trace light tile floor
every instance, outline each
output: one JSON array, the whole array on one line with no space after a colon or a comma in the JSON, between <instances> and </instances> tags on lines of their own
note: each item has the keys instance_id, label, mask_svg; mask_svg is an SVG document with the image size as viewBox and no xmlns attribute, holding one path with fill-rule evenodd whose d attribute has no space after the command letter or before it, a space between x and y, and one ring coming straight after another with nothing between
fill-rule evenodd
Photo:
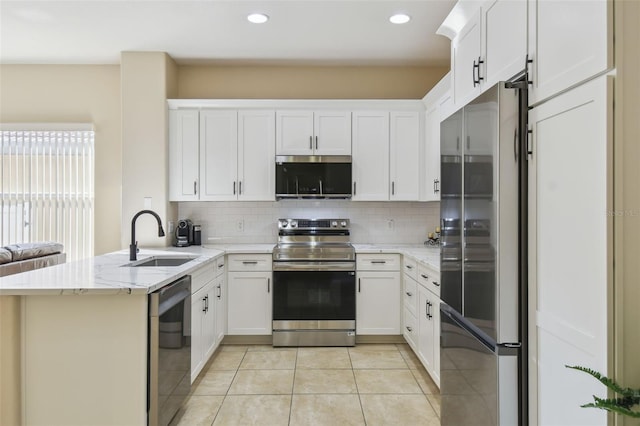
<instances>
[{"instance_id":1,"label":"light tile floor","mask_svg":"<svg viewBox=\"0 0 640 426\"><path fill-rule=\"evenodd\" d=\"M277 348L259 345L244 346L236 345L224 345L219 348L192 386L190 395L171 423L171 426L226 425L413 425L436 426L440 424L440 392L407 344L363 344L352 348Z\"/></svg>"}]
</instances>

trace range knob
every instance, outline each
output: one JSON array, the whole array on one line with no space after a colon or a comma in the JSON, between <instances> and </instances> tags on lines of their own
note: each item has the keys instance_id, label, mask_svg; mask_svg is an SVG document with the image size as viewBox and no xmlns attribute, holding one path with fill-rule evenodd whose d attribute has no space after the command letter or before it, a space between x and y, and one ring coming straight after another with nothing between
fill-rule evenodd
<instances>
[{"instance_id":1,"label":"range knob","mask_svg":"<svg viewBox=\"0 0 640 426\"><path fill-rule=\"evenodd\" d=\"M289 225L291 228L296 228L298 224L297 221L291 221L290 220Z\"/></svg>"},{"instance_id":2,"label":"range knob","mask_svg":"<svg viewBox=\"0 0 640 426\"><path fill-rule=\"evenodd\" d=\"M286 220L281 220L280 223L280 227L282 228L286 228L288 225L288 221Z\"/></svg>"},{"instance_id":3,"label":"range knob","mask_svg":"<svg viewBox=\"0 0 640 426\"><path fill-rule=\"evenodd\" d=\"M331 221L331 227L334 228L338 226L338 222L336 221Z\"/></svg>"},{"instance_id":4,"label":"range knob","mask_svg":"<svg viewBox=\"0 0 640 426\"><path fill-rule=\"evenodd\" d=\"M347 222L345 221L341 221L340 224L341 227L347 227Z\"/></svg>"}]
</instances>

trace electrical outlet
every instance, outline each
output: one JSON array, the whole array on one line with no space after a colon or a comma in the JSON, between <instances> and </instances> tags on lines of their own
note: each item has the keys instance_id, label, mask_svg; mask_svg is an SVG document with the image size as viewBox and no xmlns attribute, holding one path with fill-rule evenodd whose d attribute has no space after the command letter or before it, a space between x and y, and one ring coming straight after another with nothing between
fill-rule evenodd
<instances>
[{"instance_id":1,"label":"electrical outlet","mask_svg":"<svg viewBox=\"0 0 640 426\"><path fill-rule=\"evenodd\" d=\"M175 229L175 225L174 221L169 221L168 224L168 233L172 235Z\"/></svg>"},{"instance_id":2,"label":"electrical outlet","mask_svg":"<svg viewBox=\"0 0 640 426\"><path fill-rule=\"evenodd\" d=\"M244 223L243 219L238 219L236 223L236 230L239 232L243 232L244 230Z\"/></svg>"},{"instance_id":3,"label":"electrical outlet","mask_svg":"<svg viewBox=\"0 0 640 426\"><path fill-rule=\"evenodd\" d=\"M394 219L387 219L387 225L388 229L393 230L394 228Z\"/></svg>"}]
</instances>

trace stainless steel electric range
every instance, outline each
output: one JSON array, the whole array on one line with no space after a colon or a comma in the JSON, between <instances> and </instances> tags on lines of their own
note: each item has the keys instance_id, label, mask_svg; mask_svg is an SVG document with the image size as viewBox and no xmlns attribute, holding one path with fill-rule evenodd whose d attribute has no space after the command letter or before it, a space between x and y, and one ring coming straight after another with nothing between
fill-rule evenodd
<instances>
[{"instance_id":1,"label":"stainless steel electric range","mask_svg":"<svg viewBox=\"0 0 640 426\"><path fill-rule=\"evenodd\" d=\"M273 346L355 346L356 297L355 250L350 242L349 219L279 219L278 224L279 234L278 243L273 252Z\"/></svg>"}]
</instances>

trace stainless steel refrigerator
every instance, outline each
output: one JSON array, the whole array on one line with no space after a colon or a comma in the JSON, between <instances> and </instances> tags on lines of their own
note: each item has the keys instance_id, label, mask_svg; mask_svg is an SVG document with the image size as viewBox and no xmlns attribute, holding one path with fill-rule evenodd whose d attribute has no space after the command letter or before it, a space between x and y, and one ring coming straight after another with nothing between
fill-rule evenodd
<instances>
[{"instance_id":1,"label":"stainless steel refrigerator","mask_svg":"<svg viewBox=\"0 0 640 426\"><path fill-rule=\"evenodd\" d=\"M526 357L523 358L526 332L526 118L526 84L501 82L485 92L441 123L441 308L440 346L441 350L441 425L446 426L516 425L526 423Z\"/></svg>"}]
</instances>

